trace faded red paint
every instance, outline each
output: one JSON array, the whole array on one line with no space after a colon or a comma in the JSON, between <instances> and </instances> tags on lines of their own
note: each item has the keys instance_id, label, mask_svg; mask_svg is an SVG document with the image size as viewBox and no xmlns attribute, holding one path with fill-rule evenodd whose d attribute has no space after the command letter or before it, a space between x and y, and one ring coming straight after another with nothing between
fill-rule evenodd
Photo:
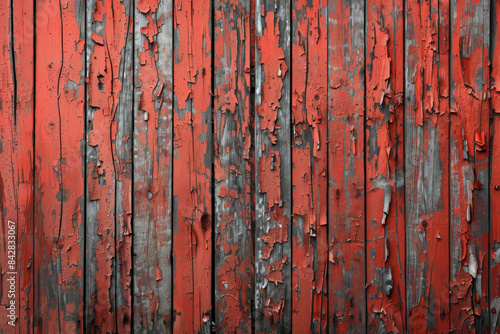
<instances>
[{"instance_id":1,"label":"faded red paint","mask_svg":"<svg viewBox=\"0 0 500 334\"><path fill-rule=\"evenodd\" d=\"M256 220L255 224L256 244L256 271L255 302L256 332L287 332L291 330L291 285L290 260L291 256L290 243L291 186L290 173L290 139L289 134L290 112L289 100L290 80L289 66L290 62L289 45L289 5L283 1L271 2L261 5L257 0L256 7L256 47L258 51L256 59L256 153Z\"/></svg>"},{"instance_id":2,"label":"faded red paint","mask_svg":"<svg viewBox=\"0 0 500 334\"><path fill-rule=\"evenodd\" d=\"M131 304L130 278L131 274L131 181L132 171L130 167L131 146L126 144L131 139L129 134L124 136L122 128L127 126L124 122L131 119L123 116L124 104L129 103L126 96L131 96L130 85L123 84L122 80L132 80L128 69L123 69L124 65L130 68L131 64L126 61L126 44L131 42L129 35L132 31L131 18L127 17L125 5L120 1L114 2L97 0L89 10L93 14L89 24L90 40L86 40L89 55L88 92L88 127L87 142L89 146L87 152L87 188L88 194L87 215L87 229L90 235L95 234L98 238L87 240L86 247L95 247L95 253L88 261L96 264L89 267L87 281L95 280L96 291L90 291L89 307L95 318L92 323L93 330L107 332L130 332ZM115 285L119 286L120 296L114 294L111 288Z\"/></svg>"},{"instance_id":3,"label":"faded red paint","mask_svg":"<svg viewBox=\"0 0 500 334\"><path fill-rule=\"evenodd\" d=\"M84 189L84 172L85 168L84 143L85 96L84 59L83 48L76 48L85 40L84 31L84 19L76 14L78 1L67 1L64 6L54 2L36 1L37 12L49 13L44 27L41 20L37 21L35 60L36 64L35 159L35 206L34 227L35 239L34 278L34 313L35 333L82 332L84 323L83 296L83 251Z\"/></svg>"},{"instance_id":4,"label":"faded red paint","mask_svg":"<svg viewBox=\"0 0 500 334\"><path fill-rule=\"evenodd\" d=\"M173 173L174 218L173 255L174 264L173 293L174 332L196 332L209 330L212 320L212 305L211 301L212 287L212 200L210 191L212 156L212 135L211 122L212 118L211 97L212 91L211 70L211 22L210 17L211 1L197 1L181 0L174 2L174 105L175 109L173 117L174 132L173 143L174 150Z\"/></svg>"},{"instance_id":5,"label":"faded red paint","mask_svg":"<svg viewBox=\"0 0 500 334\"><path fill-rule=\"evenodd\" d=\"M376 0L368 2L367 11L366 88L366 181L366 193L367 291L367 324L369 332L376 332L382 329L388 333L402 333L406 332L405 285L405 231L404 190L402 186L404 162L403 128L404 110L403 98L404 86L404 61L400 56L404 51L404 29L403 2L398 0L388 3L383 1Z\"/></svg>"},{"instance_id":6,"label":"faded red paint","mask_svg":"<svg viewBox=\"0 0 500 334\"><path fill-rule=\"evenodd\" d=\"M251 66L250 46L250 1L215 1L214 54L215 91L214 102L214 160L216 241L215 264L216 275L215 290L215 320L218 331L252 333L251 318L252 314L251 305L253 287L252 234L252 178L254 163L252 150L253 120L250 105Z\"/></svg>"},{"instance_id":7,"label":"faded red paint","mask_svg":"<svg viewBox=\"0 0 500 334\"><path fill-rule=\"evenodd\" d=\"M293 26L292 37L292 111L293 133L292 166L293 203L292 290L292 325L294 330L301 333L314 332L327 332L328 308L327 292L328 288L327 273L328 254L327 215L327 182L328 178L327 151L327 129L328 41L327 36L328 32L326 15L327 1L317 0L310 3L306 1L297 1L292 9Z\"/></svg>"},{"instance_id":8,"label":"faded red paint","mask_svg":"<svg viewBox=\"0 0 500 334\"><path fill-rule=\"evenodd\" d=\"M469 2L458 0L453 3L453 9L456 14L452 30L452 74L453 88L451 98L451 118L450 137L451 143L450 162L451 166L450 187L452 237L451 252L451 275L450 279L451 297L451 330L475 332L489 332L489 310L488 250L488 188L483 186L489 182L488 152L489 140L489 109L488 94L489 72L488 68L489 32L483 21L485 1L475 1Z\"/></svg>"},{"instance_id":9,"label":"faded red paint","mask_svg":"<svg viewBox=\"0 0 500 334\"><path fill-rule=\"evenodd\" d=\"M1 237L0 242L1 275L0 306L0 332L25 333L31 331L33 324L33 265L27 265L33 261L33 203L34 167L33 162L34 90L34 64L33 60L34 42L33 17L34 10L32 1L17 1L16 3L3 1L0 5L0 55L0 76L3 80L0 92L0 230ZM7 272L17 272L15 288L16 294L13 298L10 286L6 280L11 277ZM11 300L15 301L15 317L11 319L11 304ZM16 233L13 238L9 232L13 222ZM14 268L10 268L9 261L16 261ZM7 323L15 319L15 328Z\"/></svg>"},{"instance_id":10,"label":"faded red paint","mask_svg":"<svg viewBox=\"0 0 500 334\"><path fill-rule=\"evenodd\" d=\"M329 23L329 50L328 105L329 119L328 123L329 147L328 157L329 203L329 234L328 238L329 250L329 332L361 332L366 325L365 272L365 244L364 153L364 97L365 93L363 75L365 65L364 54L364 6L362 1L340 1L328 7Z\"/></svg>"}]
</instances>

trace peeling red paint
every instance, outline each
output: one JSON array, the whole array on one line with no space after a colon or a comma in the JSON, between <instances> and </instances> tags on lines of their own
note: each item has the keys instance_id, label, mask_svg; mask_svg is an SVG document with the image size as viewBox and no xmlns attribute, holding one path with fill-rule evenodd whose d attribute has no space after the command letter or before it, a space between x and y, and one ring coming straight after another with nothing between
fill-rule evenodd
<instances>
[{"instance_id":1,"label":"peeling red paint","mask_svg":"<svg viewBox=\"0 0 500 334\"><path fill-rule=\"evenodd\" d=\"M299 1L292 8L293 25L292 30L292 106L293 136L292 163L293 206L292 287L292 325L295 331L303 333L310 332L318 333L328 331L327 324L328 317L327 276L328 248L327 221L327 179L328 175L327 156L327 116L328 56L327 1L318 0L310 3Z\"/></svg>"},{"instance_id":2,"label":"peeling red paint","mask_svg":"<svg viewBox=\"0 0 500 334\"><path fill-rule=\"evenodd\" d=\"M83 147L85 142L84 129L85 106L84 57L75 46L84 38L84 20L77 16L77 1L67 1L64 6L44 1L36 1L36 9L41 13L53 11L50 23L42 27L42 21L37 21L35 60L36 64L35 159L36 176L35 181L34 252L39 255L34 258L35 273L34 278L34 313L35 333L82 332L84 322L82 273L83 265L83 245L84 195L84 173L85 159Z\"/></svg>"},{"instance_id":3,"label":"peeling red paint","mask_svg":"<svg viewBox=\"0 0 500 334\"><path fill-rule=\"evenodd\" d=\"M364 48L364 5L362 1L341 1L328 7L329 23L329 45L328 110L329 114L328 127L329 150L328 154L329 208L329 234L328 238L330 255L329 272L329 332L361 332L366 325L365 272L365 258L364 167L364 99L365 92L363 74L365 65Z\"/></svg>"},{"instance_id":4,"label":"peeling red paint","mask_svg":"<svg viewBox=\"0 0 500 334\"><path fill-rule=\"evenodd\" d=\"M404 145L401 139L403 135L404 106L401 100L404 90L404 63L400 56L404 51L404 17L402 1L397 0L390 3L379 1L370 1L367 8L367 42L366 57L367 61L366 104L366 194L367 290L367 324L369 332L384 331L388 333L406 333L405 240L404 190L400 183L403 177L404 159Z\"/></svg>"},{"instance_id":5,"label":"peeling red paint","mask_svg":"<svg viewBox=\"0 0 500 334\"><path fill-rule=\"evenodd\" d=\"M179 0L173 3L174 21L174 104L175 110L173 115L174 139L177 143L174 148L173 175L174 214L173 259L174 263L173 292L174 332L193 332L208 331L213 320L211 299L212 289L212 200L210 191L212 156L212 135L211 122L212 118L211 97L212 91L211 70L211 2Z\"/></svg>"}]
</instances>

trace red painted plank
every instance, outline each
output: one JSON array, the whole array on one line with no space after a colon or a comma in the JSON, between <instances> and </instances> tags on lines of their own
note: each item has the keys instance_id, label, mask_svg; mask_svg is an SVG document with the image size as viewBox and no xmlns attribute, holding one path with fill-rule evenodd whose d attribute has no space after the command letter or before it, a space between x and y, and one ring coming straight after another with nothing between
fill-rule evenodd
<instances>
[{"instance_id":1,"label":"red painted plank","mask_svg":"<svg viewBox=\"0 0 500 334\"><path fill-rule=\"evenodd\" d=\"M174 2L174 114L173 119L174 129L173 148L174 146L173 176L174 227L173 254L174 265L173 290L174 332L209 332L212 320L211 298L212 288L212 201L210 188L212 175L212 116L211 97L212 89L211 70L211 42L211 1L178 0Z\"/></svg>"},{"instance_id":2,"label":"red painted plank","mask_svg":"<svg viewBox=\"0 0 500 334\"><path fill-rule=\"evenodd\" d=\"M490 106L492 113L492 117L490 129L491 143L489 150L491 167L489 188L490 192L490 220L489 249L488 257L489 263L490 313L491 333L500 333L500 325L499 321L500 309L500 175L499 171L500 165L500 120L499 116L500 112L500 27L497 16L492 21L491 31L492 37L492 43L491 76L490 81L491 93ZM492 13L497 13L500 9L500 0L496 0L492 2Z\"/></svg>"},{"instance_id":3,"label":"red painted plank","mask_svg":"<svg viewBox=\"0 0 500 334\"><path fill-rule=\"evenodd\" d=\"M36 45L35 58L36 66L35 163L36 172L35 185L34 249L36 256L34 262L35 271L34 300L34 311L35 333L83 332L83 252L84 185L85 153L84 123L85 111L84 63L85 29L85 4L80 1L69 0L63 3L52 1L36 1L36 13L47 13L44 20L37 20Z\"/></svg>"},{"instance_id":4,"label":"red painted plank","mask_svg":"<svg viewBox=\"0 0 500 334\"><path fill-rule=\"evenodd\" d=\"M364 144L364 77L364 2L359 0L331 2L328 9L329 21L329 71L328 75L329 95L328 107L329 111L328 129L329 133L328 173L329 187L329 287L329 332L361 332L366 326L365 273L365 233Z\"/></svg>"},{"instance_id":5,"label":"red painted plank","mask_svg":"<svg viewBox=\"0 0 500 334\"><path fill-rule=\"evenodd\" d=\"M302 1L294 3L292 10L292 68L291 72L293 140L292 157L293 236L292 251L292 322L293 330L302 333L312 332L316 333L328 331L328 299L327 292L328 286L327 273L328 269L327 182L328 173L327 152L327 119L328 55L327 0L315 0L310 2Z\"/></svg>"},{"instance_id":6,"label":"red painted plank","mask_svg":"<svg viewBox=\"0 0 500 334\"><path fill-rule=\"evenodd\" d=\"M215 320L218 332L234 332L251 333L251 303L253 291L252 222L252 179L254 164L252 149L253 131L253 116L250 103L251 66L250 49L250 1L223 1L215 1L214 34L214 73L215 100L214 121L214 141L215 223L216 228L215 249Z\"/></svg>"},{"instance_id":7,"label":"red painted plank","mask_svg":"<svg viewBox=\"0 0 500 334\"><path fill-rule=\"evenodd\" d=\"M404 152L403 133L404 107L403 101L404 87L404 47L404 24L403 1L399 0L388 2L377 0L369 0L367 8L366 35L366 139L366 227L367 249L366 255L367 277L367 323L369 333L382 332L404 333L406 329L405 291L405 223L404 200Z\"/></svg>"},{"instance_id":8,"label":"red painted plank","mask_svg":"<svg viewBox=\"0 0 500 334\"><path fill-rule=\"evenodd\" d=\"M173 23L172 2L153 0L140 0L135 2L135 49L134 60L135 68L134 145L134 199L133 250L134 254L133 281L134 286L133 309L133 332L154 332L167 333L172 331L172 221L172 117L173 69L172 61Z\"/></svg>"},{"instance_id":9,"label":"red painted plank","mask_svg":"<svg viewBox=\"0 0 500 334\"><path fill-rule=\"evenodd\" d=\"M488 157L489 137L489 107L488 94L489 72L488 66L489 38L489 1L483 0L471 1L457 0L451 2L454 15L451 46L453 59L452 74L450 145L451 150L449 159L451 166L450 182L451 216L451 257L450 261L451 271L450 283L451 287L451 330L485 333L489 331L489 284L488 255L489 213L488 205L489 161Z\"/></svg>"},{"instance_id":10,"label":"red painted plank","mask_svg":"<svg viewBox=\"0 0 500 334\"><path fill-rule=\"evenodd\" d=\"M0 232L0 277L1 281L0 300L0 333L22 333L31 332L33 328L33 184L33 162L34 88L34 61L33 57L34 45L34 7L32 1L5 1L0 4L0 60L0 77L2 81L2 88L0 92Z\"/></svg>"},{"instance_id":11,"label":"red painted plank","mask_svg":"<svg viewBox=\"0 0 500 334\"><path fill-rule=\"evenodd\" d=\"M132 116L130 110L132 99L131 73L132 63L132 21L130 1L97 1L87 1L87 32L86 41L87 51L88 81L87 136L87 180L86 237L85 281L87 304L88 308L86 326L94 331L111 332L130 332L131 306L131 209Z\"/></svg>"},{"instance_id":12,"label":"red painted plank","mask_svg":"<svg viewBox=\"0 0 500 334\"><path fill-rule=\"evenodd\" d=\"M255 63L256 87L255 104L256 114L255 125L256 129L255 148L256 163L255 184L256 190L255 217L255 329L256 333L290 332L292 326L291 315L292 311L291 290L291 228L290 224L291 214L291 153L290 130L290 19L290 1L271 1L267 2L258 0L256 4L255 24L256 30L256 59Z\"/></svg>"},{"instance_id":13,"label":"red painted plank","mask_svg":"<svg viewBox=\"0 0 500 334\"><path fill-rule=\"evenodd\" d=\"M408 332L419 333L423 331L439 333L447 332L449 328L449 235L448 154L449 150L448 133L449 102L448 97L449 84L448 79L449 37L448 33L448 1L428 0L422 2L410 0L407 2L406 57L405 149L406 221L406 263L407 314Z\"/></svg>"}]
</instances>

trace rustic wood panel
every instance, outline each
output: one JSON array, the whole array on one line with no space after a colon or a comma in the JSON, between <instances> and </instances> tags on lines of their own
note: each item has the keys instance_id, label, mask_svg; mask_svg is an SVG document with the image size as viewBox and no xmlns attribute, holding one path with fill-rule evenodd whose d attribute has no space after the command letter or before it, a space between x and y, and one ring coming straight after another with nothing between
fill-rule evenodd
<instances>
[{"instance_id":1,"label":"rustic wood panel","mask_svg":"<svg viewBox=\"0 0 500 334\"><path fill-rule=\"evenodd\" d=\"M491 139L488 151L490 156L490 183L489 187L490 193L490 218L489 225L490 229L489 242L489 252L487 252L487 259L489 262L489 280L490 302L489 308L490 316L490 325L491 333L498 333L500 330L499 315L500 305L500 236L500 173L498 173L500 165L500 150L496 149L500 146L500 119L499 117L500 109L500 26L496 14L500 9L500 1L491 1L491 6L492 10L490 14L492 17L491 24L491 66L490 89L491 94L490 105L492 116L490 128L490 135Z\"/></svg>"},{"instance_id":2,"label":"rustic wood panel","mask_svg":"<svg viewBox=\"0 0 500 334\"><path fill-rule=\"evenodd\" d=\"M488 202L489 187L485 186L489 183L489 115L488 87L489 79L489 18L488 11L490 2L485 0L474 2L457 0L450 2L453 16L451 48L453 63L452 62L450 134L450 168L451 256L450 264L451 270L450 284L451 288L451 330L485 333L489 331L489 275L487 254L489 245L488 235L489 229L488 221L489 217Z\"/></svg>"},{"instance_id":3,"label":"rustic wood panel","mask_svg":"<svg viewBox=\"0 0 500 334\"><path fill-rule=\"evenodd\" d=\"M447 60L449 56L448 11L449 5L448 1L427 0L423 2L408 0L406 4L407 18L405 53L407 64L405 68L406 76L404 131L405 135L405 164L406 258L407 319L409 332L420 333L424 329L428 332L447 332L449 328L449 272L449 204L448 200L449 168L449 143L448 139L449 123L449 72Z\"/></svg>"},{"instance_id":4,"label":"rustic wood panel","mask_svg":"<svg viewBox=\"0 0 500 334\"><path fill-rule=\"evenodd\" d=\"M35 184L34 251L37 255L34 259L34 320L36 333L83 332L84 321L83 296L83 279L85 242L84 238L85 198L85 123L85 3L78 0L65 2L64 6L58 1L36 1L36 12L46 17L37 20L35 59L36 66L35 99Z\"/></svg>"},{"instance_id":5,"label":"rustic wood panel","mask_svg":"<svg viewBox=\"0 0 500 334\"><path fill-rule=\"evenodd\" d=\"M290 104L290 1L277 1L257 0L255 18L256 49L255 70L255 156L256 160L255 173L255 306L255 331L260 333L281 332L289 332L292 327L291 236L291 175Z\"/></svg>"},{"instance_id":6,"label":"rustic wood panel","mask_svg":"<svg viewBox=\"0 0 500 334\"><path fill-rule=\"evenodd\" d=\"M168 333L172 331L172 221L172 137L173 127L172 123L173 103L173 5L171 1L148 0L135 1L134 44L134 77L135 85L134 108L133 204L133 332L157 332Z\"/></svg>"},{"instance_id":7,"label":"rustic wood panel","mask_svg":"<svg viewBox=\"0 0 500 334\"><path fill-rule=\"evenodd\" d=\"M366 134L365 142L366 186L366 215L367 317L368 332L406 332L405 241L404 181L404 106L403 102L404 86L404 60L401 56L404 52L404 22L403 1L397 0L390 2L376 0L368 2L366 28Z\"/></svg>"},{"instance_id":8,"label":"rustic wood panel","mask_svg":"<svg viewBox=\"0 0 500 334\"><path fill-rule=\"evenodd\" d=\"M330 3L328 9L328 48L329 52L328 65L328 133L329 148L328 157L329 211L329 332L341 333L348 332L361 332L366 325L365 264L365 237L364 132L364 100L365 90L364 73L365 65L364 46L365 42L364 25L365 12L363 0L343 0Z\"/></svg>"},{"instance_id":9,"label":"rustic wood panel","mask_svg":"<svg viewBox=\"0 0 500 334\"><path fill-rule=\"evenodd\" d=\"M212 1L174 0L174 70L173 163L173 230L173 259L174 263L173 292L174 332L209 332L213 321L212 306L212 201L211 190L213 153L212 138L212 23L211 19Z\"/></svg>"},{"instance_id":10,"label":"rustic wood panel","mask_svg":"<svg viewBox=\"0 0 500 334\"><path fill-rule=\"evenodd\" d=\"M33 268L31 264L33 260L33 228L34 144L33 139L34 115L34 5L32 1L9 2L5 1L0 4L0 45L0 78L2 78L2 87L0 94L0 232L3 237L0 241L0 278L2 282L0 292L0 333L23 333L33 331Z\"/></svg>"},{"instance_id":11,"label":"rustic wood panel","mask_svg":"<svg viewBox=\"0 0 500 334\"><path fill-rule=\"evenodd\" d=\"M327 0L316 0L309 2L294 2L292 9L292 35L291 98L293 135L292 158L292 195L293 199L292 250L292 330L302 333L312 332L316 333L328 331L328 282L327 278L328 266L328 225L327 211L328 199L327 192L328 168L327 119L328 55Z\"/></svg>"},{"instance_id":12,"label":"rustic wood panel","mask_svg":"<svg viewBox=\"0 0 500 334\"><path fill-rule=\"evenodd\" d=\"M1 83L0 98L0 218L0 333L154 332L341 333L499 332L499 310L500 177L496 174L500 148L497 0L297 0L84 0L10 1L0 4ZM16 327L9 326L9 221L17 222Z\"/></svg>"},{"instance_id":13,"label":"rustic wood panel","mask_svg":"<svg viewBox=\"0 0 500 334\"><path fill-rule=\"evenodd\" d=\"M250 0L245 1L215 1L214 6L214 125L214 198L215 240L214 275L216 326L218 332L232 332L251 333L253 288L252 199L253 194L252 183L254 169L253 144L253 122L254 116L251 112L250 89L251 84L250 29Z\"/></svg>"},{"instance_id":14,"label":"rustic wood panel","mask_svg":"<svg viewBox=\"0 0 500 334\"><path fill-rule=\"evenodd\" d=\"M87 313L86 326L100 332L130 332L131 316L131 242L132 140L132 98L133 94L132 77L132 1L116 1L86 0L87 12L86 46L87 50L87 85L86 160L87 186L86 209L86 263L85 280Z\"/></svg>"}]
</instances>

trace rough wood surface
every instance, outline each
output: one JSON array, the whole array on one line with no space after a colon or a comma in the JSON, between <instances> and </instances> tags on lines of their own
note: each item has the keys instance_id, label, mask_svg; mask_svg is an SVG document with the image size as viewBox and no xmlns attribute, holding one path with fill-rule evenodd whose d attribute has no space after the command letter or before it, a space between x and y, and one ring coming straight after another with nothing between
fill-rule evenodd
<instances>
[{"instance_id":1,"label":"rough wood surface","mask_svg":"<svg viewBox=\"0 0 500 334\"><path fill-rule=\"evenodd\" d=\"M500 64L498 0L34 0L7 0L0 3L0 236L0 333L208 333L212 332L275 333L487 333L500 331L500 177L496 171L500 161ZM11 258L16 258L15 296L11 297L10 267ZM14 328L9 323L11 300L15 300ZM11 222L16 222L15 242L9 237Z\"/></svg>"},{"instance_id":2,"label":"rough wood surface","mask_svg":"<svg viewBox=\"0 0 500 334\"><path fill-rule=\"evenodd\" d=\"M489 1L485 0L472 2L459 0L450 1L453 15L451 49L453 62L452 64L450 124L450 175L451 249L450 271L451 305L451 330L483 333L489 331L489 287L488 252L489 242L488 238L489 226L488 222L489 166L489 137L490 117L488 96L489 70L489 17L488 13Z\"/></svg>"},{"instance_id":3,"label":"rough wood surface","mask_svg":"<svg viewBox=\"0 0 500 334\"><path fill-rule=\"evenodd\" d=\"M311 331L315 333L328 332L328 282L327 278L328 266L328 248L327 189L328 183L327 136L328 116L327 118L328 56L327 1L315 0L308 3L302 1L294 2L292 9L292 39L291 94L293 144L292 149L292 194L293 202L292 213L292 324L294 331L305 333Z\"/></svg>"},{"instance_id":4,"label":"rough wood surface","mask_svg":"<svg viewBox=\"0 0 500 334\"><path fill-rule=\"evenodd\" d=\"M291 152L290 127L290 3L286 1L257 0L255 18L256 49L255 70L255 157L256 161L255 170L255 331L260 333L289 332L292 327L291 238Z\"/></svg>"},{"instance_id":5,"label":"rough wood surface","mask_svg":"<svg viewBox=\"0 0 500 334\"><path fill-rule=\"evenodd\" d=\"M174 75L173 154L173 259L174 263L173 294L174 332L210 332L213 320L212 307L212 257L213 221L211 188L213 151L212 140L212 24L212 1L179 0L174 2L174 63L173 67Z\"/></svg>"},{"instance_id":6,"label":"rough wood surface","mask_svg":"<svg viewBox=\"0 0 500 334\"><path fill-rule=\"evenodd\" d=\"M34 10L33 1L23 1L11 2L5 1L0 4L0 76L2 83L0 94L0 233L3 237L0 241L0 277L1 281L0 296L0 332L25 333L33 330L33 236L34 144L33 140L34 120ZM15 323L16 327L9 326L9 322ZM14 306L10 303L14 300Z\"/></svg>"},{"instance_id":7,"label":"rough wood surface","mask_svg":"<svg viewBox=\"0 0 500 334\"><path fill-rule=\"evenodd\" d=\"M329 230L328 242L329 246L329 332L339 333L350 332L361 332L366 325L365 264L365 234L364 133L364 105L365 85L364 74L365 64L364 45L365 41L364 20L365 16L363 0L342 0L331 4L328 8L328 49L329 53L328 64L328 134Z\"/></svg>"},{"instance_id":8,"label":"rough wood surface","mask_svg":"<svg viewBox=\"0 0 500 334\"><path fill-rule=\"evenodd\" d=\"M252 186L254 167L253 148L253 122L254 116L251 112L250 91L251 82L250 31L250 1L218 1L214 3L214 154L214 198L215 240L214 275L216 326L218 332L230 332L251 333L252 308L251 304L253 287L252 200L253 191Z\"/></svg>"},{"instance_id":9,"label":"rough wood surface","mask_svg":"<svg viewBox=\"0 0 500 334\"><path fill-rule=\"evenodd\" d=\"M85 310L83 308L83 279L85 243L84 233L85 205L85 122L85 3L79 0L70 0L63 5L56 1L36 1L36 13L45 13L46 17L37 21L35 59L36 68L35 97L35 206L34 229L34 281L34 319L36 333L83 332Z\"/></svg>"},{"instance_id":10,"label":"rough wood surface","mask_svg":"<svg viewBox=\"0 0 500 334\"><path fill-rule=\"evenodd\" d=\"M404 106L403 102L404 84L404 60L401 56L404 52L404 22L403 1L397 0L390 2L375 0L368 2L366 28L366 136L365 140L366 164L366 218L367 314L368 332L397 332L406 333L405 242L404 167Z\"/></svg>"},{"instance_id":11,"label":"rough wood surface","mask_svg":"<svg viewBox=\"0 0 500 334\"><path fill-rule=\"evenodd\" d=\"M134 71L135 91L134 100L133 197L133 269L133 312L132 316L133 332L147 333L152 332L168 333L172 331L172 261L171 257L172 247L172 191L173 75L173 2L154 0L135 0L134 40Z\"/></svg>"},{"instance_id":12,"label":"rough wood surface","mask_svg":"<svg viewBox=\"0 0 500 334\"><path fill-rule=\"evenodd\" d=\"M132 139L132 115L131 111L133 91L131 70L133 53L132 42L132 1L116 1L88 0L87 5L87 27L86 31L87 63L87 79L86 166L86 241L85 245L86 261L85 279L87 314L86 327L101 332L130 332L131 314L131 243Z\"/></svg>"}]
</instances>

